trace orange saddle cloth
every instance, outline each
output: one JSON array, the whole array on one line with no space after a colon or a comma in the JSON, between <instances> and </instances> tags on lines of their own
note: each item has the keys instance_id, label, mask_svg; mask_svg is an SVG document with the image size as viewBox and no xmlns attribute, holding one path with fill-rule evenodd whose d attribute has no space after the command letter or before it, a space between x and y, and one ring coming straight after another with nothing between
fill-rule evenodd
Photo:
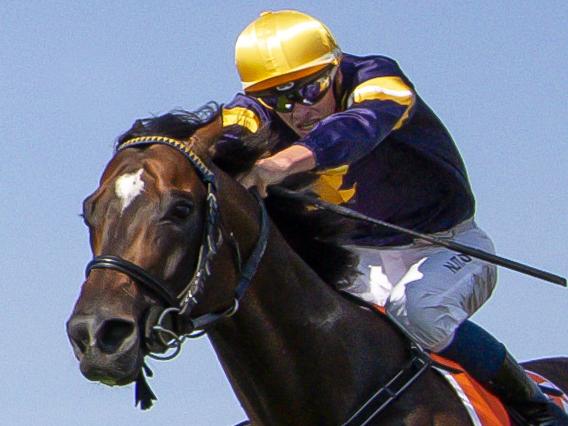
<instances>
[{"instance_id":1,"label":"orange saddle cloth","mask_svg":"<svg viewBox=\"0 0 568 426\"><path fill-rule=\"evenodd\" d=\"M448 359L432 353L430 356L437 364L432 367L443 376L455 391L468 413L474 426L512 426L513 423L504 405L498 398L488 391L474 379L458 364ZM561 396L549 395L553 401L568 413L568 396L559 388L553 383L541 375L532 371L526 370L527 374L538 384L550 389L557 391ZM384 315L386 315L385 309L379 305L374 305L375 310Z\"/></svg>"},{"instance_id":2,"label":"orange saddle cloth","mask_svg":"<svg viewBox=\"0 0 568 426\"><path fill-rule=\"evenodd\" d=\"M513 424L506 409L499 399L489 392L477 382L468 374L464 370L461 366L445 358L439 356L435 354L431 354L432 359L441 366L432 367L441 374L448 382L456 392L467 411L474 426L511 426ZM538 384L557 391L562 392L559 388L547 379L539 374L527 370L528 375ZM563 392L561 396L551 396L555 403L568 412L568 397ZM443 366L449 367L445 370Z\"/></svg>"}]
</instances>

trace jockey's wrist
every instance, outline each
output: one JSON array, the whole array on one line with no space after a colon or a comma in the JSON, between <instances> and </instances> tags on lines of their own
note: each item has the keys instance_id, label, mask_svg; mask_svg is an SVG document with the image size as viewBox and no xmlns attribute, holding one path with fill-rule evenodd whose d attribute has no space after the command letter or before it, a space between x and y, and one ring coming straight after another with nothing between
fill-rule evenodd
<instances>
[{"instance_id":1,"label":"jockey's wrist","mask_svg":"<svg viewBox=\"0 0 568 426\"><path fill-rule=\"evenodd\" d=\"M285 149L266 159L267 165L275 171L279 172L288 176L294 174L311 170L316 166L315 156L311 150L301 145L293 145Z\"/></svg>"}]
</instances>

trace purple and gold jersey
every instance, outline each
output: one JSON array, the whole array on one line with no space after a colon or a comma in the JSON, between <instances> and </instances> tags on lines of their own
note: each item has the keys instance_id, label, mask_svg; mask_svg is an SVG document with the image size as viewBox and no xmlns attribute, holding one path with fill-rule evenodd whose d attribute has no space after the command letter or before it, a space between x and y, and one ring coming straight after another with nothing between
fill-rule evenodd
<instances>
[{"instance_id":1,"label":"purple and gold jersey","mask_svg":"<svg viewBox=\"0 0 568 426\"><path fill-rule=\"evenodd\" d=\"M271 136L278 138L277 151L293 144L300 144L310 149L315 155L319 178L314 187L323 199L349 207L363 214L424 233L433 233L446 230L474 215L475 203L462 159L449 133L433 112L416 93L413 86L393 60L383 56L358 57L344 53L340 66L342 80L335 92L338 103L337 112L322 120L307 136L300 138L285 125L272 110L264 107L252 97L240 93L223 108L224 136L219 140L220 145L233 143L245 132L255 133L261 128L268 128ZM386 230L379 230L358 239L354 243L370 245L399 245L411 243L410 237Z\"/></svg>"}]
</instances>

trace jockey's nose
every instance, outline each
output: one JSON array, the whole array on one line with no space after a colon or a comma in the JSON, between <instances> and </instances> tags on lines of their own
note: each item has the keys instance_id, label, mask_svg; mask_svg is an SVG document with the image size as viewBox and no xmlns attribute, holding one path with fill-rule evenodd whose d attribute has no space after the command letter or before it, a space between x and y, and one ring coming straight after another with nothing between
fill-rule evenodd
<instances>
[{"instance_id":1,"label":"jockey's nose","mask_svg":"<svg viewBox=\"0 0 568 426\"><path fill-rule=\"evenodd\" d=\"M67 322L67 331L77 357L80 358L91 349L95 348L99 351L106 354L112 354L124 351L131 347L137 338L136 324L133 320L121 318L102 318L96 315L88 316L74 316Z\"/></svg>"}]
</instances>

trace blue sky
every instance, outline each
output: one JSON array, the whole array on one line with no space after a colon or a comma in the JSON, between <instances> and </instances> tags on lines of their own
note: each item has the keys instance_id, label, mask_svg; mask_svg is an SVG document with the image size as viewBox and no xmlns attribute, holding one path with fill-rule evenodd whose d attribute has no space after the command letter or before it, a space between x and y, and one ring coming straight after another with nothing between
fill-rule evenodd
<instances>
[{"instance_id":1,"label":"blue sky","mask_svg":"<svg viewBox=\"0 0 568 426\"><path fill-rule=\"evenodd\" d=\"M233 44L239 32L264 9L297 8L320 18L331 28L344 51L356 54L381 53L396 59L423 97L438 114L454 136L468 168L478 205L477 222L494 238L498 254L567 276L568 185L568 4L564 1L487 1L465 2L435 1L245 1L84 2L3 0L0 4L0 210L1 278L0 423L15 425L99 425L152 425L159 421L201 425L231 425L245 418L206 339L188 343L180 357L168 363L150 362L157 376L150 381L159 398L157 406L145 414L134 408L132 387L113 389L89 382L80 375L63 327L78 294L85 265L90 258L87 233L79 216L82 199L95 189L103 167L110 158L115 137L129 127L135 119L181 107L193 109L212 99L224 103L241 87L233 64ZM520 360L568 353L565 316L568 309L568 290L502 269L496 294L474 318L503 341Z\"/></svg>"}]
</instances>

